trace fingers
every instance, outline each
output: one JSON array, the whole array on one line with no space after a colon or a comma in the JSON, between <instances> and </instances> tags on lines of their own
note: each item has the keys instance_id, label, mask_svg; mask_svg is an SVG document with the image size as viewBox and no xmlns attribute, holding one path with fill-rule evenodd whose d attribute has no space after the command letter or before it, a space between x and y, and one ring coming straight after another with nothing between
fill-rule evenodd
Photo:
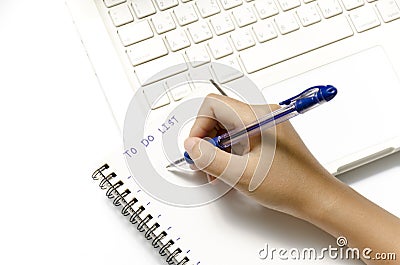
<instances>
[{"instance_id":1,"label":"fingers","mask_svg":"<svg viewBox=\"0 0 400 265\"><path fill-rule=\"evenodd\" d=\"M203 139L195 137L190 137L186 139L184 145L185 149L188 153L194 162L196 167L201 170L210 175L214 176L230 185L234 186L239 180L246 168L247 161L246 157L238 156L231 154L219 149L209 142Z\"/></svg>"},{"instance_id":2,"label":"fingers","mask_svg":"<svg viewBox=\"0 0 400 265\"><path fill-rule=\"evenodd\" d=\"M185 149L193 160L196 168L201 170L208 174L217 178L232 186L236 186L236 184L248 184L252 178L253 174L248 172L249 177L244 179L243 183L239 182L245 171L249 171L248 165L249 163L249 156L252 146L257 150L257 146L261 144L261 136L243 139L243 144L241 141L232 146L233 154L219 149L207 141L200 138L214 136L218 124L222 124L228 132L232 130L242 128L270 112L269 105L252 106L228 97L214 94L211 94L206 97L201 106L197 117L188 138L185 142ZM260 177L256 179L252 187L256 188L262 180L265 174L257 173ZM258 164L254 156L251 164L253 169Z\"/></svg>"},{"instance_id":3,"label":"fingers","mask_svg":"<svg viewBox=\"0 0 400 265\"><path fill-rule=\"evenodd\" d=\"M207 141L200 138L194 137L190 137L185 140L184 145L185 149L188 153L197 168L209 174L218 176L223 172L224 168L223 166L226 165L230 158L230 154L223 151L219 149Z\"/></svg>"},{"instance_id":4,"label":"fingers","mask_svg":"<svg viewBox=\"0 0 400 265\"><path fill-rule=\"evenodd\" d=\"M209 94L205 99L202 104L199 110L198 115L190 132L189 137L198 137L203 138L207 136L210 136L210 132L215 129L215 128L219 123L227 130L231 130L239 127L243 127L247 117L242 113L250 114L250 117L252 112L250 106L244 103L231 98L215 94ZM254 120L254 116L252 119Z\"/></svg>"}]
</instances>

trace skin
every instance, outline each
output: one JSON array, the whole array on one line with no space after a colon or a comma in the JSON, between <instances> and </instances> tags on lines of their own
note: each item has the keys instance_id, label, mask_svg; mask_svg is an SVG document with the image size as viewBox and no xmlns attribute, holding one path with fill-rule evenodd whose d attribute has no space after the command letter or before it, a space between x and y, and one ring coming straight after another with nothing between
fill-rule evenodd
<instances>
[{"instance_id":1,"label":"skin","mask_svg":"<svg viewBox=\"0 0 400 265\"><path fill-rule=\"evenodd\" d=\"M229 131L236 128L242 128L262 115L278 107L273 105L265 106L251 106L231 98L214 94L210 94L205 98L188 138L185 142L185 149L194 161L197 168L208 174L213 181L224 181L266 207L289 214L309 222L335 237L343 236L347 238L349 247L361 249L368 248L373 249L369 256L374 258L376 253L396 253L396 260L386 260L368 259L361 257L366 264L399 264L400 254L400 219L373 203L327 172L313 156L289 122L282 123L260 135L251 137L247 142L238 145L239 155L220 150L201 138L215 136L223 127ZM263 181L255 190L249 189L251 178L262 176ZM276 136L276 146L267 139ZM262 163L268 160L272 163Z\"/></svg>"}]
</instances>

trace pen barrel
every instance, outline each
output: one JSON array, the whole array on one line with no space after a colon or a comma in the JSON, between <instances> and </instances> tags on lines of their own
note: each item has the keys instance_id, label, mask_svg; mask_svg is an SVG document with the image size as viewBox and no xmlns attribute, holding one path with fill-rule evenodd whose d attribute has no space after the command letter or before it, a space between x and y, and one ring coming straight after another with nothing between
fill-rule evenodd
<instances>
[{"instance_id":1,"label":"pen barrel","mask_svg":"<svg viewBox=\"0 0 400 265\"><path fill-rule=\"evenodd\" d=\"M298 115L299 114L295 109L295 105L289 105L289 106L279 109L264 116L259 119L246 127L247 128L241 129L237 129L226 133L220 136L214 138L214 139L219 137L218 142L220 148L224 149L233 145L243 140L243 139L252 137L253 135L257 135L264 131L277 125L278 124Z\"/></svg>"}]
</instances>

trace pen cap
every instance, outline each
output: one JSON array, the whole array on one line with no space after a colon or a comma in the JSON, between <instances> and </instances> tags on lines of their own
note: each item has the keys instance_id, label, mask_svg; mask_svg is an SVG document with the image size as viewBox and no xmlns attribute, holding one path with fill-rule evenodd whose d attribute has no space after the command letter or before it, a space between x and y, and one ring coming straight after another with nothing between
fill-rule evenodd
<instances>
[{"instance_id":1,"label":"pen cap","mask_svg":"<svg viewBox=\"0 0 400 265\"><path fill-rule=\"evenodd\" d=\"M317 104L322 104L329 101L335 97L337 93L337 89L333 86L329 85L321 87L320 88L320 89L310 96L298 99L295 103L295 108L298 113L304 113L309 110L310 110L315 107L319 105Z\"/></svg>"},{"instance_id":2,"label":"pen cap","mask_svg":"<svg viewBox=\"0 0 400 265\"><path fill-rule=\"evenodd\" d=\"M334 98L337 94L337 90L334 86L330 85L324 86L326 87L320 88L320 89L317 93L317 95L320 100L325 100L323 101L327 102Z\"/></svg>"}]
</instances>

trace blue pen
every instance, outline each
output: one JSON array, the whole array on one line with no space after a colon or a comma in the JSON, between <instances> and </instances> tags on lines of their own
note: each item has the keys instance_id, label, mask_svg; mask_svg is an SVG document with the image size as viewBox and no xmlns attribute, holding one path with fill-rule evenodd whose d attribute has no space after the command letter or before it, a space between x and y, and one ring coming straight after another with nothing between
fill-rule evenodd
<instances>
[{"instance_id":1,"label":"blue pen","mask_svg":"<svg viewBox=\"0 0 400 265\"><path fill-rule=\"evenodd\" d=\"M279 109L270 113L249 125L245 129L234 130L207 140L217 147L223 150L239 142L245 137L249 137L257 133L260 133L261 130L266 130L300 114L302 114L324 103L329 101L335 97L337 93L337 89L333 86L329 85L325 86L315 86L307 89L301 93L293 97L279 103L282 107ZM182 158L168 165L167 168L181 165L185 163L192 164L194 163L186 151Z\"/></svg>"}]
</instances>

